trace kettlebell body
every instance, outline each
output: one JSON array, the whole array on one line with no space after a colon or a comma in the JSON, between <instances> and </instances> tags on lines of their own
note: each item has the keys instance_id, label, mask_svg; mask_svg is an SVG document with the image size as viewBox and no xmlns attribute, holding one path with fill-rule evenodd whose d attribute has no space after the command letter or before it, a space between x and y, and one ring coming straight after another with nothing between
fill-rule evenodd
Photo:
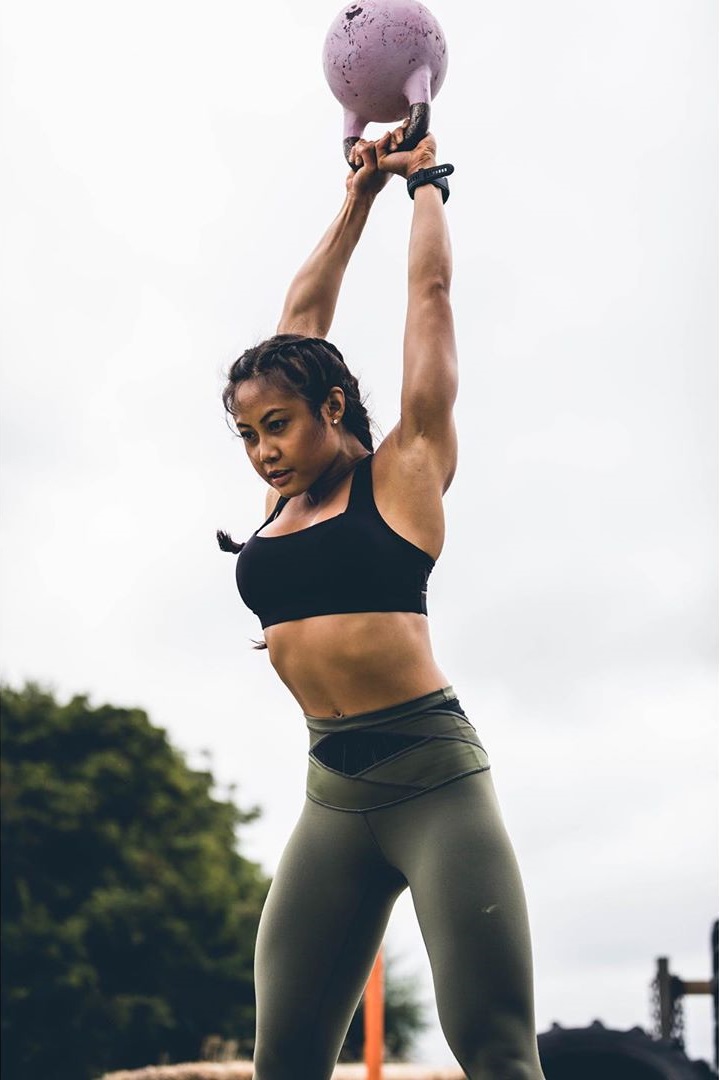
<instances>
[{"instance_id":1,"label":"kettlebell body","mask_svg":"<svg viewBox=\"0 0 719 1080\"><path fill-rule=\"evenodd\" d=\"M445 37L437 21L428 9L416 0L358 0L342 9L331 24L323 47L323 68L330 90L344 108L343 140L346 156L369 122L391 123L409 116L410 122L402 148L411 149L428 131L430 103L441 87L446 74L448 58Z\"/></svg>"}]
</instances>

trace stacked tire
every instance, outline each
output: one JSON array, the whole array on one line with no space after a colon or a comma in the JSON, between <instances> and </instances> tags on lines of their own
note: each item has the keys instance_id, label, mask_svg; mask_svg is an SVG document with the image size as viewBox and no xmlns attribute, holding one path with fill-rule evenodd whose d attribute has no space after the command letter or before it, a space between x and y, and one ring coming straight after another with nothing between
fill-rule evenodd
<instances>
[{"instance_id":1,"label":"stacked tire","mask_svg":"<svg viewBox=\"0 0 719 1080\"><path fill-rule=\"evenodd\" d=\"M717 1074L705 1061L691 1061L676 1042L652 1038L638 1026L626 1031L610 1030L597 1020L585 1028L564 1028L557 1024L538 1037L539 1051L546 1080L716 1080Z\"/></svg>"}]
</instances>

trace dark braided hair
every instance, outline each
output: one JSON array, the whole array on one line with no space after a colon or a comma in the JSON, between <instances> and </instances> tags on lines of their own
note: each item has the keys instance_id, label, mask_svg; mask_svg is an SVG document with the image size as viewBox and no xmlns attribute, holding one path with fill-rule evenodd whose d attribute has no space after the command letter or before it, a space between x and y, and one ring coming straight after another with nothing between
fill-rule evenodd
<instances>
[{"instance_id":1,"label":"dark braided hair","mask_svg":"<svg viewBox=\"0 0 719 1080\"><path fill-rule=\"evenodd\" d=\"M348 369L340 352L334 345L322 338L312 338L294 334L278 334L245 351L231 366L222 395L223 404L228 415L233 417L236 386L252 378L261 377L276 381L289 387L307 402L313 414L319 419L322 407L332 387L336 386L344 390L345 410L342 419L344 425L351 434L355 435L365 449L373 452L373 441L369 417L361 397L357 379ZM223 551L239 553L244 545L236 543L229 534L217 529L217 542Z\"/></svg>"},{"instance_id":2,"label":"dark braided hair","mask_svg":"<svg viewBox=\"0 0 719 1080\"><path fill-rule=\"evenodd\" d=\"M305 399L314 415L318 418L331 388L337 386L343 390L345 398L345 411L341 420L349 432L356 436L365 449L373 452L373 442L368 414L361 398L357 379L349 370L339 350L327 340L292 334L279 334L247 350L232 364L221 398L228 414L234 415L234 397L237 386L248 379L262 377L282 382Z\"/></svg>"}]
</instances>

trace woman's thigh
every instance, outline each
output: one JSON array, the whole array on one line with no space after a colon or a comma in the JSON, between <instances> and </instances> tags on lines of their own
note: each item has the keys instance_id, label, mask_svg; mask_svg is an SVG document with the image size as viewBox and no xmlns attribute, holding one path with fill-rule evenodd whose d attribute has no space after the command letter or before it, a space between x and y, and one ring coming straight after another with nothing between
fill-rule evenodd
<instances>
[{"instance_id":1,"label":"woman's thigh","mask_svg":"<svg viewBox=\"0 0 719 1080\"><path fill-rule=\"evenodd\" d=\"M386 856L394 861L407 878L432 969L439 1016L450 1046L469 1077L541 1077L534 1024L531 942L523 886L513 850L498 807L489 771L465 777L395 808L374 813L369 820Z\"/></svg>"},{"instance_id":2,"label":"woman's thigh","mask_svg":"<svg viewBox=\"0 0 719 1080\"><path fill-rule=\"evenodd\" d=\"M404 878L382 858L361 815L329 810L308 801L283 855L266 901L259 927L255 959L255 978L257 1002L257 1033L255 1051L255 1080L322 1080L330 1076L383 935L394 901L406 885Z\"/></svg>"}]
</instances>

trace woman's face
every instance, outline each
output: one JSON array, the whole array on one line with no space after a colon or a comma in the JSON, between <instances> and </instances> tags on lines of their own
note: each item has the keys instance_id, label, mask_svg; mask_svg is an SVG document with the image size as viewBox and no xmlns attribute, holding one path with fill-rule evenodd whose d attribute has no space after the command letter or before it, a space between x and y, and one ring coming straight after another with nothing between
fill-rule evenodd
<instances>
[{"instance_id":1,"label":"woman's face","mask_svg":"<svg viewBox=\"0 0 719 1080\"><path fill-rule=\"evenodd\" d=\"M339 435L330 418L339 415L331 398L323 406L319 420L312 412L306 400L297 394L264 378L257 377L238 384L234 398L234 419L251 463L259 475L274 488L288 498L306 491L331 464L339 449Z\"/></svg>"}]
</instances>

